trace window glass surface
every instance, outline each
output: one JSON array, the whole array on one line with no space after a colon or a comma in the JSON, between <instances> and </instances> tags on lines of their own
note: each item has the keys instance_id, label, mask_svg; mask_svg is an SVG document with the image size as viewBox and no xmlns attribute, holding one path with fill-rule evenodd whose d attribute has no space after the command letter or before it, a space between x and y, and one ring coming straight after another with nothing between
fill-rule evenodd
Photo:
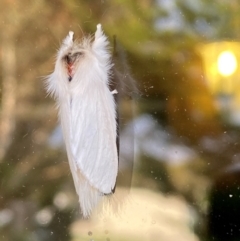
<instances>
[{"instance_id":1,"label":"window glass surface","mask_svg":"<svg viewBox=\"0 0 240 241\"><path fill-rule=\"evenodd\" d=\"M0 164L0 240L7 241L150 241L198 241L202 240L233 241L240 240L240 66L240 14L240 3L236 0L227 1L193 0L141 0L137 1L103 0L33 1L1 0L0 5ZM112 80L119 94L117 94L119 138L119 171L115 192L112 197L106 196L108 207L94 211L90 218L83 220L74 186L54 100L46 94L44 77L53 72L58 47L69 31L74 31L76 40L94 33L98 22L102 24L103 31L108 37L114 65Z\"/></svg>"}]
</instances>

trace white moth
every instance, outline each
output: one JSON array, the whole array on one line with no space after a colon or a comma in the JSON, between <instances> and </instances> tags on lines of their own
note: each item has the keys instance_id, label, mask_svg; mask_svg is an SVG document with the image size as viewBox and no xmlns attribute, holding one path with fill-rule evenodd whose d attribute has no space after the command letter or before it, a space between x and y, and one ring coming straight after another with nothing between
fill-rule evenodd
<instances>
[{"instance_id":1,"label":"white moth","mask_svg":"<svg viewBox=\"0 0 240 241\"><path fill-rule=\"evenodd\" d=\"M113 193L115 186L118 169L118 156L116 142L116 117L115 104L113 95L117 91L109 91L110 71L112 66L110 54L108 50L108 41L102 30L98 23L93 42L90 38L83 38L80 43L73 41L73 32L69 32L68 36L64 39L57 56L54 72L47 79L47 92L55 97L59 110L59 115L67 151L68 158L77 194L78 193L81 210L84 217L88 217L104 195Z\"/></svg>"}]
</instances>

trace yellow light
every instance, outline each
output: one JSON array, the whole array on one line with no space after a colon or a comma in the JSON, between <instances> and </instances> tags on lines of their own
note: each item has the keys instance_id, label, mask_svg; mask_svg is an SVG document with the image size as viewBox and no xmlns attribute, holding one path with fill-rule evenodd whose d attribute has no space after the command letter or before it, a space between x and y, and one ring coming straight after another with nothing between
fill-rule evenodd
<instances>
[{"instance_id":1,"label":"yellow light","mask_svg":"<svg viewBox=\"0 0 240 241\"><path fill-rule=\"evenodd\" d=\"M235 56L232 52L228 51L223 51L218 57L217 64L218 70L221 75L225 76L229 76L233 74L236 71L237 67L237 61Z\"/></svg>"}]
</instances>

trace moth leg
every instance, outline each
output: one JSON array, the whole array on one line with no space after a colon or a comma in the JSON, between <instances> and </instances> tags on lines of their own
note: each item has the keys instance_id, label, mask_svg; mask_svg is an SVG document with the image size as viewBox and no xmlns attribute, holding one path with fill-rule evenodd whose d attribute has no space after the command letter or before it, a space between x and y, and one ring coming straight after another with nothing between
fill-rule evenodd
<instances>
[{"instance_id":1,"label":"moth leg","mask_svg":"<svg viewBox=\"0 0 240 241\"><path fill-rule=\"evenodd\" d=\"M112 95L117 94L118 94L118 92L115 88L112 92L111 90L111 94L114 94Z\"/></svg>"},{"instance_id":2,"label":"moth leg","mask_svg":"<svg viewBox=\"0 0 240 241\"><path fill-rule=\"evenodd\" d=\"M69 31L69 33L63 41L64 44L67 45L71 45L73 42L73 38L74 32L73 31Z\"/></svg>"}]
</instances>

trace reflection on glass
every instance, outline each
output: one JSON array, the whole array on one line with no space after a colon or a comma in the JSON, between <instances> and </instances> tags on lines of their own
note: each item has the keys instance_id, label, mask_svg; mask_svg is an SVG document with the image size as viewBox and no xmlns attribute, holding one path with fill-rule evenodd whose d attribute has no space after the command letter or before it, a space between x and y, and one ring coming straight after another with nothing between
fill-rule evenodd
<instances>
[{"instance_id":1,"label":"reflection on glass","mask_svg":"<svg viewBox=\"0 0 240 241\"><path fill-rule=\"evenodd\" d=\"M238 63L240 59L239 50L240 52L240 43L234 42L219 41L207 44L201 47L201 51L203 58L204 65L206 73L207 80L207 84L211 93L215 99L217 103L220 114L224 120L233 125L239 125L240 107L240 81L239 83L240 70L238 67Z\"/></svg>"},{"instance_id":2,"label":"reflection on glass","mask_svg":"<svg viewBox=\"0 0 240 241\"><path fill-rule=\"evenodd\" d=\"M221 75L225 76L229 76L233 74L236 71L237 67L237 61L235 55L230 51L224 51L220 53L217 60L218 70Z\"/></svg>"}]
</instances>

